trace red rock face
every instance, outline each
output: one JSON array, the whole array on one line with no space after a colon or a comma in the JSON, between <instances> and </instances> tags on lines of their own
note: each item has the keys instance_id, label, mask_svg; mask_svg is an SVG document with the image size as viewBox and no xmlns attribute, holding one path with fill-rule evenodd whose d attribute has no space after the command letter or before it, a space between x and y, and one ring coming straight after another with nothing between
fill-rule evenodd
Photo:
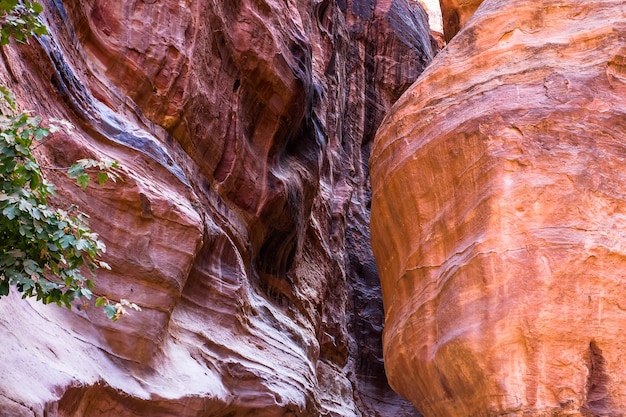
<instances>
[{"instance_id":1,"label":"red rock face","mask_svg":"<svg viewBox=\"0 0 626 417\"><path fill-rule=\"evenodd\" d=\"M418 412L389 389L384 376L380 340L382 313L377 272L369 243L369 203L367 159L374 133L387 109L418 76L434 54L424 11L401 0L281 2L270 0L233 2L206 0L190 2L160 1L123 2L103 0L87 1L43 1L51 37L6 48L0 78L16 93L22 105L48 117L64 117L77 126L74 134L58 135L36 152L47 167L61 168L84 156L115 158L122 164L124 182L80 191L55 168L46 173L60 186L59 204L76 203L91 215L91 228L101 234L109 249L105 259L114 269L98 275L96 291L113 299L129 298L144 309L113 324L99 310L90 305L72 312L12 299L0 301L0 334L7 359L0 366L0 408L13 414L57 417L144 416L414 416Z\"/></svg>"},{"instance_id":2,"label":"red rock face","mask_svg":"<svg viewBox=\"0 0 626 417\"><path fill-rule=\"evenodd\" d=\"M471 21L435 60L414 86L399 101L380 127L372 153L372 240L381 275L386 316L384 345L387 373L392 386L428 416L577 415L622 415L626 414L626 370L623 359L626 347L620 334L626 326L624 311L624 226L623 200L626 192L624 112L626 42L623 33L626 11L621 1L571 2L515 0L485 2Z\"/></svg>"}]
</instances>

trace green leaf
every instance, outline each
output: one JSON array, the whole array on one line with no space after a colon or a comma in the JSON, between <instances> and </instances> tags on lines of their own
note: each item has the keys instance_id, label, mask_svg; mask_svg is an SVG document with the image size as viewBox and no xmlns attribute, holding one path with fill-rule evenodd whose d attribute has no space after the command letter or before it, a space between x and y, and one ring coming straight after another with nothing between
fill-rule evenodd
<instances>
[{"instance_id":1,"label":"green leaf","mask_svg":"<svg viewBox=\"0 0 626 417\"><path fill-rule=\"evenodd\" d=\"M98 307L105 306L103 305L107 304L107 300L105 298L101 297L100 297L96 299L95 306Z\"/></svg>"},{"instance_id":2,"label":"green leaf","mask_svg":"<svg viewBox=\"0 0 626 417\"><path fill-rule=\"evenodd\" d=\"M16 108L15 98L13 94L9 89L4 86L0 86L0 94L1 92L3 97L2 97L12 110L15 110Z\"/></svg>"},{"instance_id":3,"label":"green leaf","mask_svg":"<svg viewBox=\"0 0 626 417\"><path fill-rule=\"evenodd\" d=\"M45 137L49 135L49 130L44 128L37 128L35 131L35 137L37 140L41 140L44 136Z\"/></svg>"},{"instance_id":4,"label":"green leaf","mask_svg":"<svg viewBox=\"0 0 626 417\"><path fill-rule=\"evenodd\" d=\"M42 5L37 2L32 2L31 5L31 7L35 14L39 14L43 12L44 9Z\"/></svg>"},{"instance_id":5,"label":"green leaf","mask_svg":"<svg viewBox=\"0 0 626 417\"><path fill-rule=\"evenodd\" d=\"M90 178L88 174L82 173L84 174L80 174L76 179L76 180L78 184L83 189L85 189L90 181Z\"/></svg>"},{"instance_id":6,"label":"green leaf","mask_svg":"<svg viewBox=\"0 0 626 417\"><path fill-rule=\"evenodd\" d=\"M82 239L77 240L74 246L78 250L86 251L87 250L90 248L90 244L86 239Z\"/></svg>"},{"instance_id":7,"label":"green leaf","mask_svg":"<svg viewBox=\"0 0 626 417\"><path fill-rule=\"evenodd\" d=\"M40 269L38 263L31 259L27 259L23 261L23 264L25 272L29 275L31 275L39 271Z\"/></svg>"},{"instance_id":8,"label":"green leaf","mask_svg":"<svg viewBox=\"0 0 626 417\"><path fill-rule=\"evenodd\" d=\"M62 249L67 249L67 248L75 243L76 239L74 236L70 235L64 235L59 241L60 245Z\"/></svg>"},{"instance_id":9,"label":"green leaf","mask_svg":"<svg viewBox=\"0 0 626 417\"><path fill-rule=\"evenodd\" d=\"M99 172L98 175L98 184L101 185L102 185L106 182L109 177L109 176L107 173L103 172Z\"/></svg>"},{"instance_id":10,"label":"green leaf","mask_svg":"<svg viewBox=\"0 0 626 417\"><path fill-rule=\"evenodd\" d=\"M116 320L116 317L117 311L114 305L110 304L106 304L103 309L106 314L108 318L114 321Z\"/></svg>"},{"instance_id":11,"label":"green leaf","mask_svg":"<svg viewBox=\"0 0 626 417\"><path fill-rule=\"evenodd\" d=\"M16 207L12 205L8 205L10 206L5 207L2 212L9 220L11 220L15 219L17 213L16 208Z\"/></svg>"},{"instance_id":12,"label":"green leaf","mask_svg":"<svg viewBox=\"0 0 626 417\"><path fill-rule=\"evenodd\" d=\"M9 284L7 280L6 279L4 280L0 280L0 297L5 296L9 294Z\"/></svg>"},{"instance_id":13,"label":"green leaf","mask_svg":"<svg viewBox=\"0 0 626 417\"><path fill-rule=\"evenodd\" d=\"M19 200L19 210L23 212L30 212L31 209L32 211L33 206L33 202L29 200L23 198Z\"/></svg>"},{"instance_id":14,"label":"green leaf","mask_svg":"<svg viewBox=\"0 0 626 417\"><path fill-rule=\"evenodd\" d=\"M11 11L17 4L17 0L1 0L0 3L0 9L1 9L7 12Z\"/></svg>"},{"instance_id":15,"label":"green leaf","mask_svg":"<svg viewBox=\"0 0 626 417\"><path fill-rule=\"evenodd\" d=\"M38 25L33 29L34 34L41 36L42 35L48 35L49 33L47 27L44 25Z\"/></svg>"},{"instance_id":16,"label":"green leaf","mask_svg":"<svg viewBox=\"0 0 626 417\"><path fill-rule=\"evenodd\" d=\"M75 178L79 176L80 174L84 173L84 167L81 163L77 163L70 166L70 167L67 172L68 176L71 178Z\"/></svg>"},{"instance_id":17,"label":"green leaf","mask_svg":"<svg viewBox=\"0 0 626 417\"><path fill-rule=\"evenodd\" d=\"M33 175L30 179L30 185L31 189L35 189L39 188L40 182L39 176L37 175Z\"/></svg>"}]
</instances>

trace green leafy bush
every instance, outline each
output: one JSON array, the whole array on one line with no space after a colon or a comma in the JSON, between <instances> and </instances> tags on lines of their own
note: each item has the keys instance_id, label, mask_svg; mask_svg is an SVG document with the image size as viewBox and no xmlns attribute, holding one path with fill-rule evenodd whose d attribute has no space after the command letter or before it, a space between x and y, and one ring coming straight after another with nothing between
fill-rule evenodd
<instances>
[{"instance_id":1,"label":"green leafy bush","mask_svg":"<svg viewBox=\"0 0 626 417\"><path fill-rule=\"evenodd\" d=\"M45 180L40 167L31 152L32 143L49 135L50 130L40 126L40 117L34 117L27 112L17 112L15 103L7 89L0 86L4 101L3 109L0 115L0 214L0 297L8 294L11 287L15 287L25 297L35 297L45 303L55 303L69 307L73 300L80 297L91 298L93 283L80 273L83 267L92 272L99 267L109 268L106 264L97 259L105 251L105 246L87 226L85 214L74 210L68 211L48 206L47 197L54 195L54 186ZM83 170L84 164L73 168L75 173Z\"/></svg>"}]
</instances>

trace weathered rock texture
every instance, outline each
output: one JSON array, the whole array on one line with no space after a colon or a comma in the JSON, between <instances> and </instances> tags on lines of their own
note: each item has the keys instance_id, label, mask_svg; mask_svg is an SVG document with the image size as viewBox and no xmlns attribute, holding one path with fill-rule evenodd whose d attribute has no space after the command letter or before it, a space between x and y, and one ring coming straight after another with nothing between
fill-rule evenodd
<instances>
[{"instance_id":1,"label":"weathered rock texture","mask_svg":"<svg viewBox=\"0 0 626 417\"><path fill-rule=\"evenodd\" d=\"M91 228L100 233L109 248L105 259L114 269L98 275L96 291L113 299L128 298L144 308L116 323L108 322L100 310L88 305L69 311L10 298L0 300L0 336L3 351L0 369L0 415L83 417L116 416L414 416L418 412L389 389L384 376L380 338L383 317L377 272L369 243L369 202L367 161L372 137L387 109L418 76L434 54L425 12L415 2L363 0L322 1L224 0L174 1L44 0L51 37L4 48L0 77L16 93L22 105L48 117L66 118L76 126L74 133L57 135L36 150L49 177L60 186L58 205L76 203L91 215ZM123 167L124 183L79 190L57 170L84 156L117 158Z\"/></svg>"},{"instance_id":2,"label":"weathered rock texture","mask_svg":"<svg viewBox=\"0 0 626 417\"><path fill-rule=\"evenodd\" d=\"M418 82L401 98L379 130L372 152L372 241L381 276L386 319L384 338L385 365L392 387L415 404L427 416L617 416L626 415L626 343L622 334L626 327L625 216L626 180L626 101L626 5L620 1L584 1L486 0L468 24L426 70Z\"/></svg>"},{"instance_id":3,"label":"weathered rock texture","mask_svg":"<svg viewBox=\"0 0 626 417\"><path fill-rule=\"evenodd\" d=\"M443 30L443 35L445 42L449 42L466 24L483 1L484 0L439 0L440 4Z\"/></svg>"}]
</instances>

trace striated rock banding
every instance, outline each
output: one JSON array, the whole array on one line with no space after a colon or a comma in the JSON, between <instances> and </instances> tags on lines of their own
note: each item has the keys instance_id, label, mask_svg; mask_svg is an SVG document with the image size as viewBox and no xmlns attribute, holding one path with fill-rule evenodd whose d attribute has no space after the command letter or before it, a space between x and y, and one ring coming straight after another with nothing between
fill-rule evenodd
<instances>
[{"instance_id":1,"label":"striated rock banding","mask_svg":"<svg viewBox=\"0 0 626 417\"><path fill-rule=\"evenodd\" d=\"M626 370L623 359L626 348L621 332L626 328L624 254L624 201L626 190L624 113L626 30L626 10L620 1L485 1L467 26L441 52L414 86L403 95L378 131L370 162L373 188L372 240L382 282L385 319L384 348L387 372L392 387L415 404L426 416L581 415L624 415L626 411Z\"/></svg>"}]
</instances>

